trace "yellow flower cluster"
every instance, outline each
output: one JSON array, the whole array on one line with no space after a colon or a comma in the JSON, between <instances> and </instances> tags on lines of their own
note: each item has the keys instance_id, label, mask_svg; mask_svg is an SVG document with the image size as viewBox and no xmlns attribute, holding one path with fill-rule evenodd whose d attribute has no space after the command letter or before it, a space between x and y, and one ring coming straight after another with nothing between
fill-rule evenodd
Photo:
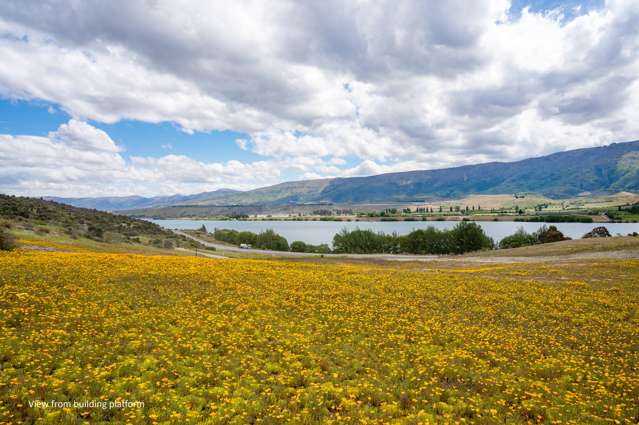
<instances>
[{"instance_id":1,"label":"yellow flower cluster","mask_svg":"<svg viewBox=\"0 0 639 425\"><path fill-rule=\"evenodd\" d=\"M635 424L639 418L639 261L608 261L565 268L536 265L514 265L467 269L463 274L451 269L426 269L401 265L392 267L146 256L118 254L39 252L0 253L0 423L209 423L213 424L334 423L463 423L494 424L512 423ZM83 406L45 407L34 402L85 402ZM90 400L117 404L118 408L96 408Z\"/></svg>"}]
</instances>

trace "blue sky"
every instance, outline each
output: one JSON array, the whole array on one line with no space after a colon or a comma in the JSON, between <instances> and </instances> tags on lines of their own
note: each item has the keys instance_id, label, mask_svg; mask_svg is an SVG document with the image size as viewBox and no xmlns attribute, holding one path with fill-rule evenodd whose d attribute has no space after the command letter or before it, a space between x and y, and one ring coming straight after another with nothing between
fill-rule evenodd
<instances>
[{"instance_id":1,"label":"blue sky","mask_svg":"<svg viewBox=\"0 0 639 425\"><path fill-rule=\"evenodd\" d=\"M512 0L510 9L512 14L518 17L522 9L527 7L534 12L548 12L548 11L560 9L573 16L575 15L575 8L579 8L582 13L586 13L591 10L600 9L605 6L604 0L540 0L536 1L524 0Z\"/></svg>"},{"instance_id":2,"label":"blue sky","mask_svg":"<svg viewBox=\"0 0 639 425\"><path fill-rule=\"evenodd\" d=\"M112 124L89 121L92 125L105 131L116 143L124 148L122 155L127 158L134 156L160 156L168 154L184 155L197 158L203 161L228 161L234 159L242 161L256 161L265 157L239 148L234 140L249 137L246 133L227 131L215 131L186 133L172 122L154 123L132 120L122 120ZM46 136L72 117L54 104L40 101L19 101L3 99L0 102L0 132L6 134Z\"/></svg>"},{"instance_id":3,"label":"blue sky","mask_svg":"<svg viewBox=\"0 0 639 425\"><path fill-rule=\"evenodd\" d=\"M553 0L407 1L397 8L391 0L367 4L281 2L265 11L254 3L239 1L231 6L208 2L177 6L171 1L68 2L64 0L10 1L0 3L0 54L10 66L0 69L0 192L33 195L82 196L187 193L224 188L248 189L294 179L365 175L416 169L429 169L489 161L508 161L559 151L639 138L637 103L639 88L639 3L635 0Z\"/></svg>"}]
</instances>

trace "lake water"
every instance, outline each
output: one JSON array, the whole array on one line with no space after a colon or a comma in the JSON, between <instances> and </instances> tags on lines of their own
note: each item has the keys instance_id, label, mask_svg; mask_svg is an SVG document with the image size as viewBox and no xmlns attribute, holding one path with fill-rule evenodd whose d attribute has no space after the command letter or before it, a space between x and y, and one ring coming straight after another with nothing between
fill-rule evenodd
<instances>
[{"instance_id":1,"label":"lake water","mask_svg":"<svg viewBox=\"0 0 639 425\"><path fill-rule=\"evenodd\" d=\"M283 236L290 242L298 240L313 244L332 244L333 236L344 228L351 229L369 229L377 232L406 234L415 229L421 229L430 226L440 229L450 229L459 222L454 221L372 222L298 221L239 221L193 220L149 220L163 227L170 229L196 229L204 225L210 233L216 228L234 229L240 231L249 231L257 233L270 229ZM623 235L634 232L639 232L639 223L549 223L554 225L566 236L577 239L596 227L604 225L613 236L619 233ZM536 231L544 223L514 222L490 222L477 222L483 229L487 235L497 242L504 237L513 233L521 226L528 232Z\"/></svg>"}]
</instances>

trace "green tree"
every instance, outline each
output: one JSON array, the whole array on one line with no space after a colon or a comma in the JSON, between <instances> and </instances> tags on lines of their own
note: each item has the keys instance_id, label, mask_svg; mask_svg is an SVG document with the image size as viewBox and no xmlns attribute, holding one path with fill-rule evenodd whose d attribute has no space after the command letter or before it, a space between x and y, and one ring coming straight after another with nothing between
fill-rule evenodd
<instances>
[{"instance_id":1,"label":"green tree","mask_svg":"<svg viewBox=\"0 0 639 425\"><path fill-rule=\"evenodd\" d=\"M454 253L460 254L462 253L492 248L494 244L492 240L485 234L483 230L478 224L471 222L466 222L462 221L455 226L451 231L451 237L453 241L453 245Z\"/></svg>"},{"instance_id":2,"label":"green tree","mask_svg":"<svg viewBox=\"0 0 639 425\"><path fill-rule=\"evenodd\" d=\"M504 249L511 248L515 248L525 246L533 245L539 243L535 235L527 233L521 226L514 234L504 237L499 243L499 248Z\"/></svg>"},{"instance_id":3,"label":"green tree","mask_svg":"<svg viewBox=\"0 0 639 425\"><path fill-rule=\"evenodd\" d=\"M381 253L388 252L396 246L398 250L398 241L392 241L393 236L374 232L370 230L364 230L358 229L351 231L344 229L333 237L333 248L335 252L344 253L357 253L361 254L374 253Z\"/></svg>"},{"instance_id":4,"label":"green tree","mask_svg":"<svg viewBox=\"0 0 639 425\"><path fill-rule=\"evenodd\" d=\"M293 241L290 246L290 250L293 252L307 252L307 246L304 242L300 241Z\"/></svg>"},{"instance_id":5,"label":"green tree","mask_svg":"<svg viewBox=\"0 0 639 425\"><path fill-rule=\"evenodd\" d=\"M313 245L308 245L307 243L307 252L321 253L324 254L331 253L331 249L330 248L327 244Z\"/></svg>"},{"instance_id":6,"label":"green tree","mask_svg":"<svg viewBox=\"0 0 639 425\"><path fill-rule=\"evenodd\" d=\"M238 233L236 238L239 246L239 244L246 244L255 245L257 238L257 234L254 233L249 231L243 231Z\"/></svg>"},{"instance_id":7,"label":"green tree","mask_svg":"<svg viewBox=\"0 0 639 425\"><path fill-rule=\"evenodd\" d=\"M213 234L215 239L219 241L225 242L236 245L239 245L239 232L235 230L227 229L221 229L215 228Z\"/></svg>"},{"instance_id":8,"label":"green tree","mask_svg":"<svg viewBox=\"0 0 639 425\"><path fill-rule=\"evenodd\" d=\"M269 229L257 235L255 243L255 247L260 249L264 249L280 251L289 251L289 246L287 240L283 237L274 232L273 230Z\"/></svg>"},{"instance_id":9,"label":"green tree","mask_svg":"<svg viewBox=\"0 0 639 425\"><path fill-rule=\"evenodd\" d=\"M425 229L414 230L407 235L401 237L400 242L401 252L416 254L447 254L454 251L450 231L440 230L430 226Z\"/></svg>"},{"instance_id":10,"label":"green tree","mask_svg":"<svg viewBox=\"0 0 639 425\"><path fill-rule=\"evenodd\" d=\"M540 243L550 243L569 239L565 237L562 232L559 231L556 226L552 225L548 227L544 226L537 230L534 235L539 242Z\"/></svg>"}]
</instances>

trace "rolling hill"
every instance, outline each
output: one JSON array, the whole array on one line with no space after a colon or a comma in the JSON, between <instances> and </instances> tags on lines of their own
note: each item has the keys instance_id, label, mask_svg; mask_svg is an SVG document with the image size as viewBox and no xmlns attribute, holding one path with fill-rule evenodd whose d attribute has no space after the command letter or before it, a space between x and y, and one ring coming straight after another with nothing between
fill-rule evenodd
<instances>
[{"instance_id":1,"label":"rolling hill","mask_svg":"<svg viewBox=\"0 0 639 425\"><path fill-rule=\"evenodd\" d=\"M513 162L495 162L434 170L401 172L362 177L338 178L288 182L244 192L228 190L222 190L185 196L174 196L151 198L55 198L55 200L73 205L108 210L127 210L148 208L209 206L228 207L249 206L263 208L304 204L348 204L417 201L458 198L473 194L500 194L518 192L532 192L552 198L570 197L585 192L600 194L624 191L639 192L639 140L599 147L574 150Z\"/></svg>"},{"instance_id":2,"label":"rolling hill","mask_svg":"<svg viewBox=\"0 0 639 425\"><path fill-rule=\"evenodd\" d=\"M131 246L150 246L158 248L189 247L198 246L198 244L148 221L92 209L81 208L42 199L4 195L0 193L0 227L10 229L10 232L18 232L22 238L27 234L34 235L46 239L74 241L76 242L90 240L103 243L119 243Z\"/></svg>"}]
</instances>

